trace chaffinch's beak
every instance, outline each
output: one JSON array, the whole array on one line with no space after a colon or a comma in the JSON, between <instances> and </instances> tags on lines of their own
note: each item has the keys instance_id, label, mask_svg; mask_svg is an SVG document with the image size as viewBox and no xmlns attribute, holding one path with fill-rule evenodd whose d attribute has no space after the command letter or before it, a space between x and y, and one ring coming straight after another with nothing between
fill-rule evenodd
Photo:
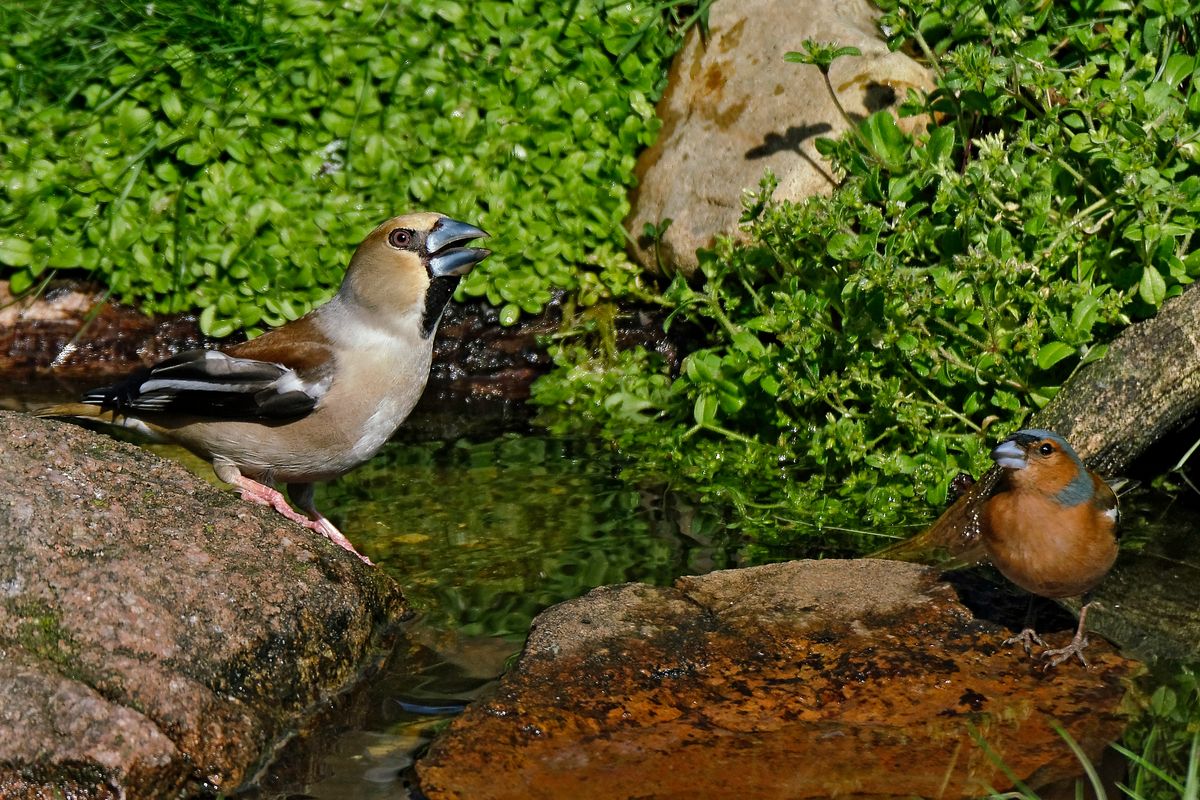
<instances>
[{"instance_id":1,"label":"chaffinch's beak","mask_svg":"<svg viewBox=\"0 0 1200 800\"><path fill-rule=\"evenodd\" d=\"M1002 442L991 451L990 456L996 464L1006 469L1019 470L1026 468L1028 464L1025 450L1013 439L1009 439Z\"/></svg>"}]
</instances>

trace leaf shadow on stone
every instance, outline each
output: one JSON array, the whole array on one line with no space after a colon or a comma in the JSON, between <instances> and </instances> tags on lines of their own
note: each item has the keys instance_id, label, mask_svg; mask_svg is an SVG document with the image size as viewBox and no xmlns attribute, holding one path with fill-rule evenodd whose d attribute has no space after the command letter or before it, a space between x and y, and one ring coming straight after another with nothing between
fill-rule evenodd
<instances>
[{"instance_id":1,"label":"leaf shadow on stone","mask_svg":"<svg viewBox=\"0 0 1200 800\"><path fill-rule=\"evenodd\" d=\"M746 160L754 160L766 158L780 152L788 151L795 152L810 162L815 167L820 167L802 148L802 144L809 139L832 131L832 126L827 123L821 123L790 126L784 133L770 132L764 136L763 143L752 148L745 153Z\"/></svg>"}]
</instances>

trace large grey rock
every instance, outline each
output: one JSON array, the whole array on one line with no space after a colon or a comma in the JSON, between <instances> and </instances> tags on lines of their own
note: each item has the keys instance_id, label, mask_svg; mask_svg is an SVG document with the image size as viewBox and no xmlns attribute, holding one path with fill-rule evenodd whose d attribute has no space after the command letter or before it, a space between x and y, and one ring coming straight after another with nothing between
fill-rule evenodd
<instances>
[{"instance_id":1,"label":"large grey rock","mask_svg":"<svg viewBox=\"0 0 1200 800\"><path fill-rule=\"evenodd\" d=\"M768 167L779 179L775 199L797 200L832 189L833 181L813 142L817 136L837 137L846 127L816 67L784 62L783 57L809 39L860 48L862 57L837 59L830 70L830 79L846 112L863 117L901 101L910 87L932 88L929 72L905 54L888 52L875 23L879 12L866 0L720 0L712 5L708 40L694 27L672 67L669 85L656 110L664 125L658 141L640 156L637 171L639 181L627 227L637 244L633 251L640 262L653 269L661 261L690 273L697 264L695 249L709 246L717 233L736 234L743 190L756 188ZM659 248L642 236L645 223L658 224L667 218L673 220Z\"/></svg>"},{"instance_id":2,"label":"large grey rock","mask_svg":"<svg viewBox=\"0 0 1200 800\"><path fill-rule=\"evenodd\" d=\"M0 411L0 797L163 798L237 789L327 698L355 682L364 663L383 646L392 623L408 613L399 589L387 576L319 536L209 484L175 464L140 449L72 425Z\"/></svg>"}]
</instances>

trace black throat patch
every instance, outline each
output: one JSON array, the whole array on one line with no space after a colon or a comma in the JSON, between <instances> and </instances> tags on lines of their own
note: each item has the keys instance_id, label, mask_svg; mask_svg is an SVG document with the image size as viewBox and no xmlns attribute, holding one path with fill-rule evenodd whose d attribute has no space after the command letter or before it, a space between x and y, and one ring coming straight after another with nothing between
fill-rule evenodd
<instances>
[{"instance_id":1,"label":"black throat patch","mask_svg":"<svg viewBox=\"0 0 1200 800\"><path fill-rule=\"evenodd\" d=\"M431 282L426 294L426 299L421 326L421 338L428 338L432 336L436 329L446 306L460 281L462 276L442 276L431 278Z\"/></svg>"}]
</instances>

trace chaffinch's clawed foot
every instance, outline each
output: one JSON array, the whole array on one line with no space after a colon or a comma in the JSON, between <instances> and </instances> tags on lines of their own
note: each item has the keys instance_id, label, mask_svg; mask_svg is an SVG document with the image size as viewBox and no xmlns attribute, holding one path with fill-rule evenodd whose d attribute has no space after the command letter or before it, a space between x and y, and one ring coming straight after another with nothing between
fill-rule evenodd
<instances>
[{"instance_id":1,"label":"chaffinch's clawed foot","mask_svg":"<svg viewBox=\"0 0 1200 800\"><path fill-rule=\"evenodd\" d=\"M1002 644L1006 645L1021 644L1027 655L1031 655L1033 643L1045 648L1045 643L1033 628L1025 628L1019 633L1005 640Z\"/></svg>"}]
</instances>

